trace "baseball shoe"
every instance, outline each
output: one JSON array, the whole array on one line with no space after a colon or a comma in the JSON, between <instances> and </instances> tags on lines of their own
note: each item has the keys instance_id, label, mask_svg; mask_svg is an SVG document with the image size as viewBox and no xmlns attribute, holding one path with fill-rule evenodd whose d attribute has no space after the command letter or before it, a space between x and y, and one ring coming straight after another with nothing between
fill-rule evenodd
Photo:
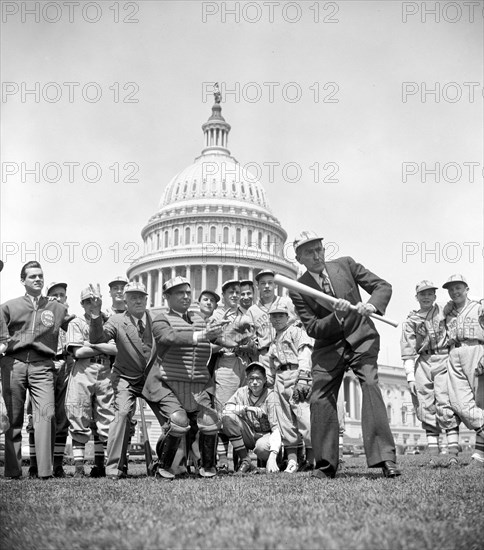
<instances>
[{"instance_id":1,"label":"baseball shoe","mask_svg":"<svg viewBox=\"0 0 484 550\"><path fill-rule=\"evenodd\" d=\"M81 478L85 477L84 466L79 464L75 466L75 471L73 477L76 478Z\"/></svg>"},{"instance_id":2,"label":"baseball shoe","mask_svg":"<svg viewBox=\"0 0 484 550\"><path fill-rule=\"evenodd\" d=\"M450 468L454 468L459 466L459 461L457 456L455 455L451 455L448 460L448 467Z\"/></svg>"},{"instance_id":3,"label":"baseball shoe","mask_svg":"<svg viewBox=\"0 0 484 550\"><path fill-rule=\"evenodd\" d=\"M199 471L199 475L202 477L207 478L211 478L217 475L217 471L215 467L205 468L202 466Z\"/></svg>"},{"instance_id":4,"label":"baseball shoe","mask_svg":"<svg viewBox=\"0 0 484 550\"><path fill-rule=\"evenodd\" d=\"M89 477L93 478L97 478L106 477L106 475L105 466L95 465L94 465L91 470L89 476Z\"/></svg>"},{"instance_id":5,"label":"baseball shoe","mask_svg":"<svg viewBox=\"0 0 484 550\"><path fill-rule=\"evenodd\" d=\"M166 469L160 468L159 467L155 475L156 478L166 480L172 480L176 477L173 473Z\"/></svg>"},{"instance_id":6,"label":"baseball shoe","mask_svg":"<svg viewBox=\"0 0 484 550\"><path fill-rule=\"evenodd\" d=\"M254 470L254 467L250 459L243 459L240 464L239 468L235 474L236 475L244 475L248 474Z\"/></svg>"},{"instance_id":7,"label":"baseball shoe","mask_svg":"<svg viewBox=\"0 0 484 550\"><path fill-rule=\"evenodd\" d=\"M228 464L221 464L217 469L217 475L229 475L229 469Z\"/></svg>"},{"instance_id":8,"label":"baseball shoe","mask_svg":"<svg viewBox=\"0 0 484 550\"><path fill-rule=\"evenodd\" d=\"M401 471L397 468L396 463L392 461L384 461L382 465L382 470L384 477L391 478L395 478L401 475Z\"/></svg>"},{"instance_id":9,"label":"baseball shoe","mask_svg":"<svg viewBox=\"0 0 484 550\"><path fill-rule=\"evenodd\" d=\"M28 473L30 479L37 479L38 477L38 471L37 467L30 467Z\"/></svg>"},{"instance_id":10,"label":"baseball shoe","mask_svg":"<svg viewBox=\"0 0 484 550\"><path fill-rule=\"evenodd\" d=\"M287 465L284 471L284 473L287 473L292 474L297 472L298 468L297 462L295 460L291 459L292 460L289 460Z\"/></svg>"},{"instance_id":11,"label":"baseball shoe","mask_svg":"<svg viewBox=\"0 0 484 550\"><path fill-rule=\"evenodd\" d=\"M476 452L471 457L471 461L469 464L470 467L477 469L483 469L484 467L484 458L481 454Z\"/></svg>"},{"instance_id":12,"label":"baseball shoe","mask_svg":"<svg viewBox=\"0 0 484 550\"><path fill-rule=\"evenodd\" d=\"M61 465L54 467L53 476L56 478L65 478L66 476L65 472L62 465Z\"/></svg>"},{"instance_id":13,"label":"baseball shoe","mask_svg":"<svg viewBox=\"0 0 484 550\"><path fill-rule=\"evenodd\" d=\"M42 480L49 480L53 479L53 478L52 474L51 476L43 476L38 479Z\"/></svg>"}]
</instances>

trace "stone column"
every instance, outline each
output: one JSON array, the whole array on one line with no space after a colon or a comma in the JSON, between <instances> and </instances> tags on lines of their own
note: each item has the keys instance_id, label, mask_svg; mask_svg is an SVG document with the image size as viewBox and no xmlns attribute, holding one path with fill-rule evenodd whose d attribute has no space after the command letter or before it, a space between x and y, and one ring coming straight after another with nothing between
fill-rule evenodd
<instances>
[{"instance_id":1,"label":"stone column","mask_svg":"<svg viewBox=\"0 0 484 550\"><path fill-rule=\"evenodd\" d=\"M147 282L148 302L148 307L150 307L150 305L155 303L154 298L152 291L152 274L151 270L147 272Z\"/></svg>"},{"instance_id":2,"label":"stone column","mask_svg":"<svg viewBox=\"0 0 484 550\"><path fill-rule=\"evenodd\" d=\"M207 288L207 266L205 263L202 267L201 290L206 290Z\"/></svg>"},{"instance_id":3,"label":"stone column","mask_svg":"<svg viewBox=\"0 0 484 550\"><path fill-rule=\"evenodd\" d=\"M162 268L158 268L158 284L157 305L162 306L163 302L162 285L163 287L163 272Z\"/></svg>"}]
</instances>

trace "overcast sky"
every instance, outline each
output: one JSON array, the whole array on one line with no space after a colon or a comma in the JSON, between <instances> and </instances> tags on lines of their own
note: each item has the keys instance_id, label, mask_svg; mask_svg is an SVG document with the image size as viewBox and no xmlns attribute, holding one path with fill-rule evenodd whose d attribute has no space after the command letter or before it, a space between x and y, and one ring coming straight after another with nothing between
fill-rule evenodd
<instances>
[{"instance_id":1,"label":"overcast sky","mask_svg":"<svg viewBox=\"0 0 484 550\"><path fill-rule=\"evenodd\" d=\"M291 238L302 229L312 229L325 238L331 257L349 255L392 283L395 291L387 315L400 321L414 305L415 284L426 277L441 286L452 272L466 274L473 295L483 296L483 3L439 3L437 13L431 13L435 2L250 2L144 1L134 2L2 2L2 148L1 235L4 269L1 275L1 302L22 294L18 271L39 252L47 281L66 280L72 312L79 312L79 291L91 281L106 286L111 277L125 272L131 259L141 253L141 229L155 212L169 180L198 156L203 146L201 125L208 119L213 101L211 86L216 80L221 84L223 115L232 127L228 147L238 161L260 176L271 208ZM382 326L382 362L399 364L399 329ZM439 301L447 300L446 291L439 290Z\"/></svg>"}]
</instances>

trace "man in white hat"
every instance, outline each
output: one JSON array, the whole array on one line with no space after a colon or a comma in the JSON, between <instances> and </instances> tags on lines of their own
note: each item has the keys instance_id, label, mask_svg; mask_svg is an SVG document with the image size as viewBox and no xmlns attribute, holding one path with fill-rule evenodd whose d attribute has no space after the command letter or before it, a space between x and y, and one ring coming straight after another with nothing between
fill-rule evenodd
<instances>
[{"instance_id":1,"label":"man in white hat","mask_svg":"<svg viewBox=\"0 0 484 550\"><path fill-rule=\"evenodd\" d=\"M419 309L411 311L402 325L401 354L414 408L426 434L430 456L430 463L435 465L440 462L456 464L459 447L459 425L460 421L451 408L449 400L447 366L448 368L448 338L445 323L444 308L435 302L437 288L431 281L423 280L416 287L416 299L419 305ZM439 455L439 435L442 431L447 431L448 454L441 455L440 459L435 458Z\"/></svg>"},{"instance_id":2,"label":"man in white hat","mask_svg":"<svg viewBox=\"0 0 484 550\"><path fill-rule=\"evenodd\" d=\"M451 407L469 429L475 430L476 434L475 451L472 457L472 465L480 469L484 467L484 309L482 303L469 299L468 294L469 287L466 278L460 274L455 274L450 277L442 287L448 290L451 301L445 308L446 322L450 346L448 374L449 378L449 394Z\"/></svg>"},{"instance_id":3,"label":"man in white hat","mask_svg":"<svg viewBox=\"0 0 484 550\"><path fill-rule=\"evenodd\" d=\"M400 475L396 462L395 443L390 429L385 406L378 383L378 367L379 335L369 317L370 313L384 313L392 292L391 285L348 256L326 262L321 237L311 231L303 231L294 241L296 260L308 269L297 281L338 299L334 307L321 305L314 298L294 292L289 293L309 336L315 339L312 361L313 384L310 403L311 411L311 437L316 464L312 477L318 478L335 477L339 461L338 444L339 426L337 410L338 393L346 370L351 368L360 381L362 393L362 428L368 467L381 467L385 477L393 478ZM369 301L363 304L358 286L370 295ZM356 305L356 311L349 308Z\"/></svg>"}]
</instances>

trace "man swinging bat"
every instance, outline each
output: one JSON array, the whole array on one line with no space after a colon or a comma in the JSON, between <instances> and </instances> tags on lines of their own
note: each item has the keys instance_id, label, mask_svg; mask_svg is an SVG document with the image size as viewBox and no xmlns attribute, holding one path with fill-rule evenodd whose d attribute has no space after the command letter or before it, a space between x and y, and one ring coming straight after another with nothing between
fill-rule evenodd
<instances>
[{"instance_id":1,"label":"man swinging bat","mask_svg":"<svg viewBox=\"0 0 484 550\"><path fill-rule=\"evenodd\" d=\"M362 431L367 463L370 468L381 467L385 477L393 478L401 475L395 463L396 457L394 440L390 429L381 391L378 385L377 358L379 349L379 335L368 315L377 313L383 314L391 296L391 285L371 272L348 256L326 262L321 237L310 231L303 231L294 241L296 260L308 269L297 281L337 299L333 306L325 306L310 296L291 291L290 296L309 336L315 339L312 361L313 386L310 400L311 420L311 437L316 464L312 477L323 479L335 477L338 465L338 433L337 398L346 368L351 368L360 381L362 393ZM362 302L358 286L371 295L367 303Z\"/></svg>"}]
</instances>

